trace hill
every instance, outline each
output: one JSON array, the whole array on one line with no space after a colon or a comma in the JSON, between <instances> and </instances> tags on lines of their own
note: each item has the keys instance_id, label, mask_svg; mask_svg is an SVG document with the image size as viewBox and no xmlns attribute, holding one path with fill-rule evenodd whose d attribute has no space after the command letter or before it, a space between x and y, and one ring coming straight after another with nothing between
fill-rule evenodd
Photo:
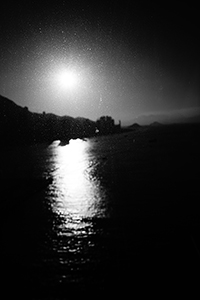
<instances>
[{"instance_id":1,"label":"hill","mask_svg":"<svg viewBox=\"0 0 200 300\"><path fill-rule=\"evenodd\" d=\"M88 119L82 118L75 118L67 116L58 116L53 114L39 113L30 112L27 107L23 107L19 106L9 99L8 99L0 95L0 138L4 143L9 144L17 143L21 144L25 144L47 142L49 143L56 139L67 141L72 138L91 136L95 134L96 127L96 123Z\"/></svg>"},{"instance_id":2,"label":"hill","mask_svg":"<svg viewBox=\"0 0 200 300\"><path fill-rule=\"evenodd\" d=\"M136 130L140 128L141 126L137 123L135 123L131 125L127 128L133 129L131 130Z\"/></svg>"},{"instance_id":3,"label":"hill","mask_svg":"<svg viewBox=\"0 0 200 300\"><path fill-rule=\"evenodd\" d=\"M133 123L137 123L141 125L149 125L153 123L170 124L180 123L184 124L195 123L200 123L200 109L198 108L195 109L197 110L193 109L191 113L190 110L183 110L183 112L176 112L176 111L171 113L161 114L160 113L156 114L141 115L137 117L132 120Z\"/></svg>"}]
</instances>

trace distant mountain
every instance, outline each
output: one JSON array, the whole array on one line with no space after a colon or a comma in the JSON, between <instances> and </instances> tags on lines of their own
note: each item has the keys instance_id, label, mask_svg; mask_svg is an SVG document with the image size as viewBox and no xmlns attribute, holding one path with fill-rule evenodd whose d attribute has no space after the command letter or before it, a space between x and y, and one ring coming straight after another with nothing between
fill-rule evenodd
<instances>
[{"instance_id":1,"label":"distant mountain","mask_svg":"<svg viewBox=\"0 0 200 300\"><path fill-rule=\"evenodd\" d=\"M151 123L150 126L153 127L162 126L164 124L154 121L156 122Z\"/></svg>"},{"instance_id":2,"label":"distant mountain","mask_svg":"<svg viewBox=\"0 0 200 300\"><path fill-rule=\"evenodd\" d=\"M149 125L155 123L167 124L180 123L200 123L200 113L198 109L197 112L190 115L186 113L182 114L181 112L175 112L163 114L157 114L141 115L135 118L132 122L137 123L141 125Z\"/></svg>"},{"instance_id":3,"label":"distant mountain","mask_svg":"<svg viewBox=\"0 0 200 300\"><path fill-rule=\"evenodd\" d=\"M187 123L200 123L200 115L195 115L197 116L189 117L186 119Z\"/></svg>"},{"instance_id":4,"label":"distant mountain","mask_svg":"<svg viewBox=\"0 0 200 300\"><path fill-rule=\"evenodd\" d=\"M129 128L134 130L140 128L141 126L137 123L135 123L131 125L130 124Z\"/></svg>"},{"instance_id":5,"label":"distant mountain","mask_svg":"<svg viewBox=\"0 0 200 300\"><path fill-rule=\"evenodd\" d=\"M95 134L96 128L96 123L88 119L82 118L75 118L67 116L58 116L54 114L46 113L38 113L30 112L27 107L23 107L19 106L9 99L8 99L0 95L0 140L7 144L19 143L21 144L46 142L50 142L54 140L62 140L66 141L72 138L91 136Z\"/></svg>"},{"instance_id":6,"label":"distant mountain","mask_svg":"<svg viewBox=\"0 0 200 300\"><path fill-rule=\"evenodd\" d=\"M21 144L46 143L50 143L55 140L60 140L63 144L67 143L70 139L75 138L91 137L98 133L98 135L109 134L120 132L121 128L120 124L115 126L113 118L107 116L103 116L95 122L83 117L74 118L69 116L60 116L50 113L38 113L30 112L27 107L22 107L16 104L12 101L0 95L0 140L5 144Z\"/></svg>"}]
</instances>

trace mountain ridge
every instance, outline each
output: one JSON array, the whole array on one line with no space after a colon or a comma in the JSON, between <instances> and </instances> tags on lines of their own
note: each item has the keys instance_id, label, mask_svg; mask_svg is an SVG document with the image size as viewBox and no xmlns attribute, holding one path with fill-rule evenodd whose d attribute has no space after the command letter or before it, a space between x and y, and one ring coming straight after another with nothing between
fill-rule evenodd
<instances>
[{"instance_id":1,"label":"mountain ridge","mask_svg":"<svg viewBox=\"0 0 200 300\"><path fill-rule=\"evenodd\" d=\"M156 114L141 115L135 118L133 118L131 122L128 123L132 124L137 123L137 124L142 125L149 125L156 122L159 123L166 124L185 123L200 123L200 110L198 107L196 113L194 111L192 115L175 112L169 113Z\"/></svg>"},{"instance_id":2,"label":"mountain ridge","mask_svg":"<svg viewBox=\"0 0 200 300\"><path fill-rule=\"evenodd\" d=\"M27 106L23 107L18 105L13 101L5 97L0 95L0 139L6 144L25 144L46 143L50 143L55 140L59 140L63 143L68 143L70 139L91 137L97 135L105 135L121 132L121 124L115 125L114 120L108 116L103 116L95 122L87 118L81 117L74 118L66 115L61 116L51 113L42 112L44 113L30 112Z\"/></svg>"},{"instance_id":3,"label":"mountain ridge","mask_svg":"<svg viewBox=\"0 0 200 300\"><path fill-rule=\"evenodd\" d=\"M61 140L68 140L72 138L83 137L90 136L95 134L96 127L96 123L88 119L82 118L74 118L70 116L59 116L52 113L38 113L29 111L28 107L22 107L18 105L13 101L5 97L0 95L0 138L7 143L30 143L51 142L58 139Z\"/></svg>"}]
</instances>

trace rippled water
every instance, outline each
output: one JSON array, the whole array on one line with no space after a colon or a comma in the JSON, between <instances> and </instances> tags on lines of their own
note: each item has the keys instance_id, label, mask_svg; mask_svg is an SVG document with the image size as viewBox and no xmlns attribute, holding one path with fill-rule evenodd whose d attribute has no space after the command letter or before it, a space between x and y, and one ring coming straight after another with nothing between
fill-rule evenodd
<instances>
[{"instance_id":1,"label":"rippled water","mask_svg":"<svg viewBox=\"0 0 200 300\"><path fill-rule=\"evenodd\" d=\"M194 171L192 159L199 160L199 148L198 139L191 138L186 147L184 139L192 134L189 130L187 135L169 128L163 129L159 132L152 128L149 132L144 128L142 132L99 137L84 140L76 139L63 146L58 140L49 145L19 146L2 151L1 176L5 179L0 183L5 195L2 199L3 212L1 216L2 222L2 239L3 251L2 258L7 282L16 283L21 293L27 285L27 291L33 291L33 299L66 299L70 291L93 292L105 291L108 287L111 292L121 290L130 292L133 288L141 291L144 282L154 289L156 282L165 283L174 275L176 284L177 273L184 280L190 274L196 274L198 247L196 241L199 234L195 224L199 210L197 203L198 195L198 170ZM52 179L46 187L40 177ZM152 276L152 270L156 270L156 276ZM192 238L187 234L192 231ZM157 141L154 137L157 131Z\"/></svg>"},{"instance_id":2,"label":"rippled water","mask_svg":"<svg viewBox=\"0 0 200 300\"><path fill-rule=\"evenodd\" d=\"M70 222L80 220L80 221L86 218L97 217L104 217L107 213L105 207L104 209L106 198L105 191L102 189L101 184L97 177L95 177L94 170L98 162L94 155L90 153L91 142L78 139L76 140L70 140L69 144L65 146L60 146L55 143L48 148L51 153L51 161L49 162L51 166L51 170L48 175L53 178L53 182L50 186L48 193L53 204L53 210L62 215L66 220L65 228L70 227Z\"/></svg>"},{"instance_id":3,"label":"rippled water","mask_svg":"<svg viewBox=\"0 0 200 300\"><path fill-rule=\"evenodd\" d=\"M52 256L46 261L47 265L56 264L56 273L51 275L59 282L67 281L68 283L75 281L79 283L87 281L88 271L92 277L91 271L98 262L99 259L102 263L102 257L100 239L105 233L101 231L101 226L96 226L99 220L103 220L109 218L109 213L106 190L102 185L100 180L97 175L96 169L100 162L97 158L92 150L94 141L90 140L85 140L77 139L75 140L70 140L69 144L62 146L57 140L47 148L47 154L45 176L53 178L52 182L48 187L46 191L46 200L52 209L53 215L53 222L52 231L50 235L51 242L49 243L44 256L49 252Z\"/></svg>"}]
</instances>

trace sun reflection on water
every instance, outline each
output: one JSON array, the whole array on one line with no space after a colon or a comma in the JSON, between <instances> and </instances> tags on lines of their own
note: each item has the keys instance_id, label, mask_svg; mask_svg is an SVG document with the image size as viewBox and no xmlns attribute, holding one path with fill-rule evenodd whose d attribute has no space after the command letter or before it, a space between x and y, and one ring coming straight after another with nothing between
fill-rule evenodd
<instances>
[{"instance_id":1,"label":"sun reflection on water","mask_svg":"<svg viewBox=\"0 0 200 300\"><path fill-rule=\"evenodd\" d=\"M73 235L86 235L90 234L91 228L91 222L87 221L93 218L100 218L105 217L106 213L105 208L105 197L106 199L105 191L102 187L100 182L94 174L94 169L98 163L95 157L91 152L91 143L89 140L85 141L80 139L70 140L69 144L62 146L56 143L50 146L52 153L52 161L53 167L51 173L53 180L52 185L51 183L49 193L51 196L52 208L55 213L61 217L62 221L57 230L58 235L72 236Z\"/></svg>"}]
</instances>

